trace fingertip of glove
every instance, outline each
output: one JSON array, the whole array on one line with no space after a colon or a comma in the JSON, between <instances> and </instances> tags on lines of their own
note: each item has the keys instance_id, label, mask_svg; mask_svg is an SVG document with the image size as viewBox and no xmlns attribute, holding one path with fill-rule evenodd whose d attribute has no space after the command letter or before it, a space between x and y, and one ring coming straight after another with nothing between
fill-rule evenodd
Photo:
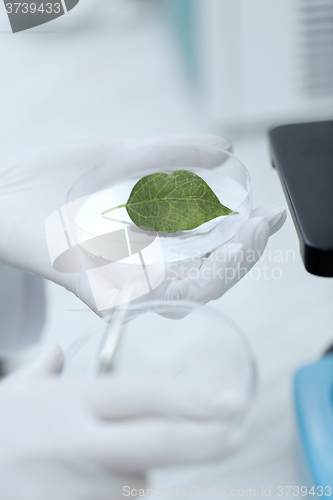
<instances>
[{"instance_id":1,"label":"fingertip of glove","mask_svg":"<svg viewBox=\"0 0 333 500\"><path fill-rule=\"evenodd\" d=\"M260 253L262 253L267 243L270 233L270 227L268 222L266 218L262 217L259 218L255 218L257 224L253 234L253 241L254 245Z\"/></svg>"},{"instance_id":2,"label":"fingertip of glove","mask_svg":"<svg viewBox=\"0 0 333 500\"><path fill-rule=\"evenodd\" d=\"M248 221L244 223L238 231L235 238L237 242L242 242L247 250L254 250L261 254L266 246L270 231L270 227L266 217L251 217Z\"/></svg>"},{"instance_id":3,"label":"fingertip of glove","mask_svg":"<svg viewBox=\"0 0 333 500\"><path fill-rule=\"evenodd\" d=\"M257 215L252 217L242 225L238 232L238 234L242 234L244 232L249 232L255 237L259 236L259 234L268 232L267 233L267 237L268 237L269 229L269 223L266 217Z\"/></svg>"}]
</instances>

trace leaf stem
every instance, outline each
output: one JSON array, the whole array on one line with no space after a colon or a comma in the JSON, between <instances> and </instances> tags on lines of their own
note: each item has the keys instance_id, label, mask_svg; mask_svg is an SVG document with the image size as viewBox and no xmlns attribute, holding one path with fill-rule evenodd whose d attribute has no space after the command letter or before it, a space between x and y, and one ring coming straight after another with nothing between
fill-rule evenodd
<instances>
[{"instance_id":1,"label":"leaf stem","mask_svg":"<svg viewBox=\"0 0 333 500\"><path fill-rule=\"evenodd\" d=\"M102 215L103 215L116 209L123 208L121 207L126 207L126 204L123 204L107 210L103 212L102 211Z\"/></svg>"}]
</instances>

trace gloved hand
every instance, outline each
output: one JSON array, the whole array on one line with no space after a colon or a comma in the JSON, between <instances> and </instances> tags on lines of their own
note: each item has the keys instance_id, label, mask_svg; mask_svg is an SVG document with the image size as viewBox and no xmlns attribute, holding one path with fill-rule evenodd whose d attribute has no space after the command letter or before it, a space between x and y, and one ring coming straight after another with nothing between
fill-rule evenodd
<instances>
[{"instance_id":1,"label":"gloved hand","mask_svg":"<svg viewBox=\"0 0 333 500\"><path fill-rule=\"evenodd\" d=\"M231 241L215 250L209 255L192 265L188 276L183 279L169 279L169 285L166 289L163 297L167 300L188 300L204 304L212 300L218 299L247 274L263 254L269 237L282 227L286 218L285 208L272 205L268 205L252 210L249 220L244 223Z\"/></svg>"},{"instance_id":2,"label":"gloved hand","mask_svg":"<svg viewBox=\"0 0 333 500\"><path fill-rule=\"evenodd\" d=\"M241 433L232 424L231 420L242 412L246 403L230 393L223 393L213 388L192 386L150 378L124 378L120 376L108 376L93 380L80 378L60 378L54 374L62 358L60 347L53 346L29 366L0 382L0 497L6 500L109 500L122 498L124 485L138 490L145 487L145 472L151 468L216 460L226 457L236 449L242 441Z\"/></svg>"},{"instance_id":3,"label":"gloved hand","mask_svg":"<svg viewBox=\"0 0 333 500\"><path fill-rule=\"evenodd\" d=\"M137 143L116 141L99 143L75 144L56 149L43 149L0 166L0 201L1 205L0 220L0 259L6 263L30 272L38 274L63 286L74 293L93 310L100 313L115 306L125 282L121 268L119 273L116 265L100 267L100 271L94 271L94 292L87 272L73 273L56 271L52 266L46 239L45 222L50 220L50 215L65 205L67 193L78 177L91 168L101 163L112 153L121 153L138 144L148 146L152 159L161 145L176 144L187 146L209 145L224 149L231 150L231 143L225 139L215 136L203 135L161 139ZM269 236L281 227L285 219L285 212L283 208L268 206L254 211L250 219L241 227L233 241L209 255L204 259L196 264L196 278L189 276L183 279L166 270L166 279L150 293L146 290L144 298L190 299L204 303L221 296L242 277L255 263L260 257L265 247ZM143 168L139 160L122 166L122 173L127 174ZM183 153L179 164L186 165L186 159L193 167L196 161L196 157L186 158L186 153ZM131 286L138 280L131 274ZM58 235L56 234L54 244L58 244ZM49 234L54 232L52 224ZM144 295L141 290L137 296ZM223 251L225 258L220 258ZM251 258L246 258L250 252Z\"/></svg>"}]
</instances>

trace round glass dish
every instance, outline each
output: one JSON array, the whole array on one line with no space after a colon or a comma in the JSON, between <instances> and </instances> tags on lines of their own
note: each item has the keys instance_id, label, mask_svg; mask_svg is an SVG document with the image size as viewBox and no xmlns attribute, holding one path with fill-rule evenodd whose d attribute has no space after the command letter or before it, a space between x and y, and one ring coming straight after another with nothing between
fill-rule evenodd
<instances>
[{"instance_id":1,"label":"round glass dish","mask_svg":"<svg viewBox=\"0 0 333 500\"><path fill-rule=\"evenodd\" d=\"M111 156L102 164L89 170L79 178L68 193L67 202L67 210L74 241L89 254L102 259L107 262L117 262L146 248L158 237L162 258L165 263L186 261L200 258L225 243L233 237L238 229L249 217L251 210L251 181L249 172L243 163L230 152L206 145L191 146L171 143L164 145L135 147L123 153ZM125 206L102 216L102 212L127 202L132 189L138 180L144 176L156 172L172 172L180 169L189 170L201 176L213 190L223 204L233 210L232 214L214 219L190 231L179 231L175 233L157 233L141 230L129 219ZM148 259L157 259L156 252L150 252Z\"/></svg>"},{"instance_id":2,"label":"round glass dish","mask_svg":"<svg viewBox=\"0 0 333 500\"><path fill-rule=\"evenodd\" d=\"M136 304L132 303L129 311L133 319L123 325L117 348L113 357L111 374L151 377L155 380L159 379L188 384L209 389L215 389L221 394L231 394L245 402L243 413L236 418L243 421L254 398L257 382L255 361L245 336L238 326L227 317L209 306L199 307L196 303L185 301L152 301ZM69 376L86 374L91 377L99 376L101 355L110 331L110 324L104 324L99 328L79 336L68 349L65 355L64 376Z\"/></svg>"}]
</instances>

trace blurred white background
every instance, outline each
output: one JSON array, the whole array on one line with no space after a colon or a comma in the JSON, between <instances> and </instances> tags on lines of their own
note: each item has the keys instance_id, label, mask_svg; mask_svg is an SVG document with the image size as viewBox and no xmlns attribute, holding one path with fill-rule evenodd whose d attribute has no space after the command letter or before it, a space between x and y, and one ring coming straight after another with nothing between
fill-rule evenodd
<instances>
[{"instance_id":1,"label":"blurred white background","mask_svg":"<svg viewBox=\"0 0 333 500\"><path fill-rule=\"evenodd\" d=\"M56 144L77 140L126 137L133 138L185 133L213 133L225 135L233 141L235 152L247 165L252 175L254 207L269 203L287 205L276 173L271 167L266 134L267 126L279 121L329 116L333 109L333 75L327 63L332 60L332 0L149 0L81 0L77 7L61 18L35 29L13 35L4 9L0 9L0 59L1 63L0 98L0 159L5 158L41 145ZM203 488L257 488L284 485L302 485L297 455L292 400L292 375L299 366L318 357L333 340L332 280L310 276L304 269L298 250L298 241L290 216L286 224L270 241L268 251L256 268L268 267L268 280L254 272L212 306L233 317L246 333L258 362L260 383L255 416L244 448L235 456L223 463L153 473L151 482L174 488L180 485L200 484ZM47 318L42 343L58 341L65 349L77 335L101 321L71 294L51 283L47 283ZM295 260L289 252L289 262L273 262L272 258L277 250L294 250ZM279 279L273 279L272 270L280 267Z\"/></svg>"}]
</instances>

